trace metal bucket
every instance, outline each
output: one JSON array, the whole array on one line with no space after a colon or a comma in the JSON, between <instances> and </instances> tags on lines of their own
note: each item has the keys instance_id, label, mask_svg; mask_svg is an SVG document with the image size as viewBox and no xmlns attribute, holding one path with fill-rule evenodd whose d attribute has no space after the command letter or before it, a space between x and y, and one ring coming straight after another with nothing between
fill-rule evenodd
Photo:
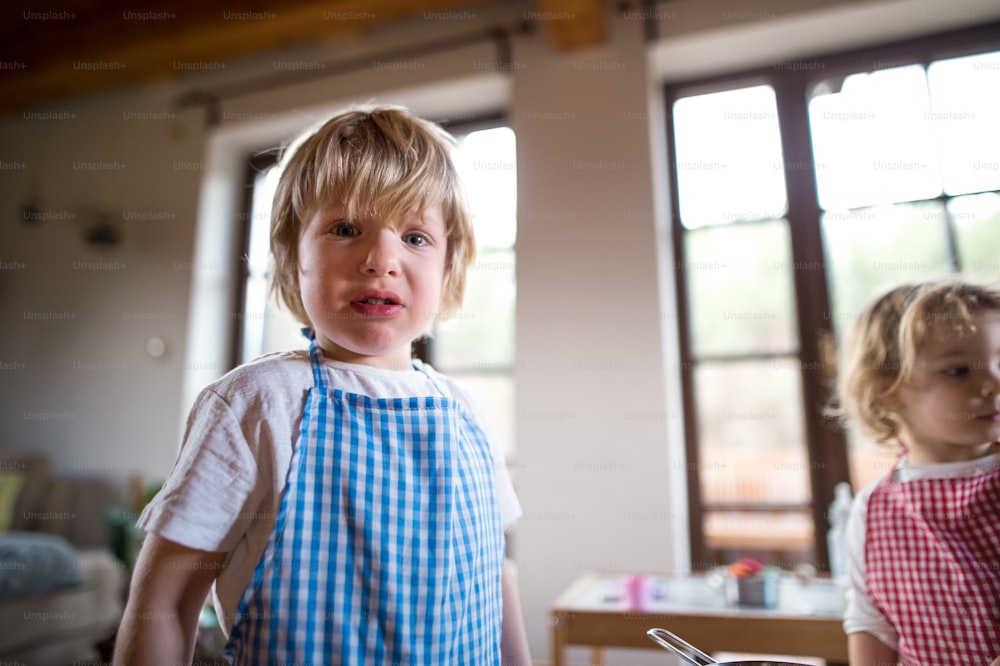
<instances>
[{"instance_id":1,"label":"metal bucket","mask_svg":"<svg viewBox=\"0 0 1000 666\"><path fill-rule=\"evenodd\" d=\"M737 661L717 662L709 655L696 648L669 631L659 628L648 629L647 634L652 640L680 657L686 662L695 666L715 665L720 666L805 666L805 665L792 662L782 662L765 660Z\"/></svg>"}]
</instances>

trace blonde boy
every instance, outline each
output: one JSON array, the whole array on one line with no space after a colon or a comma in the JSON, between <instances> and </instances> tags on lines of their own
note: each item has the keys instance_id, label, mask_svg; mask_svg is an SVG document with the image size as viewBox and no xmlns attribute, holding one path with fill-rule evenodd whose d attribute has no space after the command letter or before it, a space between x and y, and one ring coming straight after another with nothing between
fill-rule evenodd
<instances>
[{"instance_id":1,"label":"blonde boy","mask_svg":"<svg viewBox=\"0 0 1000 666\"><path fill-rule=\"evenodd\" d=\"M451 157L452 140L440 129L400 108L379 107L339 113L287 153L274 202L272 237L276 294L307 328L311 350L269 355L238 368L204 390L193 408L180 456L163 489L138 522L149 533L137 566L116 652L116 664L174 664L191 662L199 612L210 589L228 638L226 656L233 664L501 664L528 664L530 660L516 590L504 567L504 531L521 513L501 456L468 395L447 378L411 357L412 341L426 334L441 312L458 308L474 247L470 218Z\"/></svg>"}]
</instances>

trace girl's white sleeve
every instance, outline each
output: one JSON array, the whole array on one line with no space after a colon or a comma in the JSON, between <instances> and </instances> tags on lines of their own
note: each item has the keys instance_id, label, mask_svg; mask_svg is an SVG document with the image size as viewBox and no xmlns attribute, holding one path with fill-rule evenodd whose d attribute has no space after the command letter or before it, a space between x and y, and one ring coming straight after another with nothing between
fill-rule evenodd
<instances>
[{"instance_id":1,"label":"girl's white sleeve","mask_svg":"<svg viewBox=\"0 0 1000 666\"><path fill-rule=\"evenodd\" d=\"M845 633L849 634L859 632L869 633L891 648L897 650L898 636L894 628L882 614L876 609L867 589L865 569L865 550L867 505L876 483L866 487L855 497L847 527L847 571L849 579L849 586L847 594L847 607L843 624Z\"/></svg>"}]
</instances>

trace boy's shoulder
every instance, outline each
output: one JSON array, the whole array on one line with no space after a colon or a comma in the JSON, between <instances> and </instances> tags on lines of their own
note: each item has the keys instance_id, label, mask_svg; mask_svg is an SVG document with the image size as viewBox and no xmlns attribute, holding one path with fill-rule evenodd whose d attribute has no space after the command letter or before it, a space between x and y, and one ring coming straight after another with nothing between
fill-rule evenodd
<instances>
[{"instance_id":1,"label":"boy's shoulder","mask_svg":"<svg viewBox=\"0 0 1000 666\"><path fill-rule=\"evenodd\" d=\"M311 371L309 358L307 350L294 350L273 353L262 356L236 367L207 386L205 389L225 397L250 393L261 393L281 391L291 388L307 387L311 382Z\"/></svg>"},{"instance_id":2,"label":"boy's shoulder","mask_svg":"<svg viewBox=\"0 0 1000 666\"><path fill-rule=\"evenodd\" d=\"M219 430L220 419L232 426L246 431L255 431L260 421L267 421L269 425L267 431L274 436L266 441L286 441L296 432L295 425L300 419L305 398L313 379L307 351L292 351L267 355L238 366L204 387L191 407L189 414L189 428L202 438L205 432ZM275 434L283 428L282 424L288 424L288 433Z\"/></svg>"}]
</instances>

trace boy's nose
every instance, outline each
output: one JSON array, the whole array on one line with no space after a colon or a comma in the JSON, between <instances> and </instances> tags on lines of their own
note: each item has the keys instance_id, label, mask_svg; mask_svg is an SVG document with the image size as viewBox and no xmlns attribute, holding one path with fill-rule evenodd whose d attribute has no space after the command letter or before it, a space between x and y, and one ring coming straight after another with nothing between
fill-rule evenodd
<instances>
[{"instance_id":1,"label":"boy's nose","mask_svg":"<svg viewBox=\"0 0 1000 666\"><path fill-rule=\"evenodd\" d=\"M399 263L398 246L400 242L393 229L385 228L375 233L366 249L366 252L359 267L360 272L368 276L396 275L399 270Z\"/></svg>"},{"instance_id":2,"label":"boy's nose","mask_svg":"<svg viewBox=\"0 0 1000 666\"><path fill-rule=\"evenodd\" d=\"M982 386L982 392L985 397L995 397L1000 389L1000 370L995 369L988 372Z\"/></svg>"}]
</instances>

